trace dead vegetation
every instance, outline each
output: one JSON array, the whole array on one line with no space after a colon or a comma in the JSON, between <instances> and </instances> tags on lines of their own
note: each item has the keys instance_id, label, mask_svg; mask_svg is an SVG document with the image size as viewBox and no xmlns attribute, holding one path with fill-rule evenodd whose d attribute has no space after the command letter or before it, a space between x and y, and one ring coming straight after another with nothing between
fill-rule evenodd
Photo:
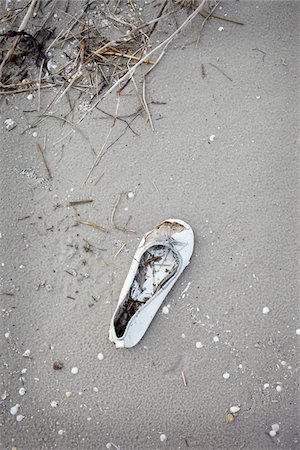
<instances>
[{"instance_id":1,"label":"dead vegetation","mask_svg":"<svg viewBox=\"0 0 300 450\"><path fill-rule=\"evenodd\" d=\"M147 20L143 18L144 13L133 0L102 3L91 0L86 2L82 10L73 15L70 1L50 0L46 2L33 0L24 7L7 9L0 21L1 29L0 46L0 96L15 93L38 91L39 98L43 89L56 88L55 96L42 113L46 115L53 104L57 104L70 91L77 91L79 96L84 95L88 102L80 121L109 93L116 89L121 93L131 81L146 118L153 130L154 128L146 96L146 81L149 74L162 58L170 42L196 17L203 16L205 21L211 18L227 21L242 25L239 21L214 15L214 11L219 2L205 5L205 0L199 4L194 0L166 0L161 4L149 4L145 13ZM170 35L154 46L158 28L162 34ZM163 27L170 18L176 25L176 30L169 34L170 27ZM177 15L184 7L189 16L179 25L183 19ZM138 82L134 77L137 69L142 66L147 69L142 69ZM63 58L63 63L57 64L58 55ZM34 126L42 119L39 116Z\"/></svg>"}]
</instances>

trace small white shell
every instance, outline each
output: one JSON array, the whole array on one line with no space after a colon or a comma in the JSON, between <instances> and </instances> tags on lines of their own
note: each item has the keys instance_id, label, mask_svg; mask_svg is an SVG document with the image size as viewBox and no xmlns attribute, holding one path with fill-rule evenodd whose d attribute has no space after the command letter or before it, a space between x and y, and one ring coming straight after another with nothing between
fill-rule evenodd
<instances>
[{"instance_id":1,"label":"small white shell","mask_svg":"<svg viewBox=\"0 0 300 450\"><path fill-rule=\"evenodd\" d=\"M231 408L230 406L230 412L232 413L236 413L240 411L240 407L236 406L232 406Z\"/></svg>"},{"instance_id":2,"label":"small white shell","mask_svg":"<svg viewBox=\"0 0 300 450\"><path fill-rule=\"evenodd\" d=\"M19 390L19 395L23 396L24 394L25 396L26 391L24 387L21 387Z\"/></svg>"}]
</instances>

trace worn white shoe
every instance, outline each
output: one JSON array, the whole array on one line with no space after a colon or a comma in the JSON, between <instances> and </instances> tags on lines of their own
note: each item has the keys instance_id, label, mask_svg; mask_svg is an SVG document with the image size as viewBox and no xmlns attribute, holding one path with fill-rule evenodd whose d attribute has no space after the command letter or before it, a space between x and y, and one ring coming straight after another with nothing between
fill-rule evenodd
<instances>
[{"instance_id":1,"label":"worn white shoe","mask_svg":"<svg viewBox=\"0 0 300 450\"><path fill-rule=\"evenodd\" d=\"M121 291L117 307L112 317L109 332L109 338L118 348L125 347L133 347L140 341L167 295L185 268L189 264L194 245L194 236L191 227L182 220L168 219L158 225L144 236L135 254L128 274Z\"/></svg>"}]
</instances>

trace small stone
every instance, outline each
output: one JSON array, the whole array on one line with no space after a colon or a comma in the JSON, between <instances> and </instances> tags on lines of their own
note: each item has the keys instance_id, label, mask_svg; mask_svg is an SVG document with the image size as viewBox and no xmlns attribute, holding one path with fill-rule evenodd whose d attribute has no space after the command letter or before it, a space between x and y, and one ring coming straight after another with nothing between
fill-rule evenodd
<instances>
[{"instance_id":1,"label":"small stone","mask_svg":"<svg viewBox=\"0 0 300 450\"><path fill-rule=\"evenodd\" d=\"M104 359L104 355L102 353L98 353L97 357L98 359L98 360L102 361Z\"/></svg>"},{"instance_id":2,"label":"small stone","mask_svg":"<svg viewBox=\"0 0 300 450\"><path fill-rule=\"evenodd\" d=\"M270 384L269 386L269 383L265 383L263 386L263 388L264 390L268 388L269 388Z\"/></svg>"},{"instance_id":3,"label":"small stone","mask_svg":"<svg viewBox=\"0 0 300 450\"><path fill-rule=\"evenodd\" d=\"M275 437L276 435L276 431L275 430L271 430L269 433L269 434L271 437Z\"/></svg>"},{"instance_id":4,"label":"small stone","mask_svg":"<svg viewBox=\"0 0 300 450\"><path fill-rule=\"evenodd\" d=\"M167 436L164 434L160 434L160 440L161 442L165 442L167 440Z\"/></svg>"},{"instance_id":5,"label":"small stone","mask_svg":"<svg viewBox=\"0 0 300 450\"><path fill-rule=\"evenodd\" d=\"M215 336L214 335L213 340L215 343L218 342L219 342L219 337L217 336Z\"/></svg>"},{"instance_id":6,"label":"small stone","mask_svg":"<svg viewBox=\"0 0 300 450\"><path fill-rule=\"evenodd\" d=\"M272 424L271 426L272 430L273 430L277 433L279 430L279 424Z\"/></svg>"},{"instance_id":7,"label":"small stone","mask_svg":"<svg viewBox=\"0 0 300 450\"><path fill-rule=\"evenodd\" d=\"M216 141L215 140L216 136L215 135L211 135L209 138L210 142Z\"/></svg>"},{"instance_id":8,"label":"small stone","mask_svg":"<svg viewBox=\"0 0 300 450\"><path fill-rule=\"evenodd\" d=\"M98 391L99 391L97 387L93 387L93 391L96 393L98 393Z\"/></svg>"},{"instance_id":9,"label":"small stone","mask_svg":"<svg viewBox=\"0 0 300 450\"><path fill-rule=\"evenodd\" d=\"M220 26L218 29L218 31L222 32L223 30L224 32L224 27Z\"/></svg>"},{"instance_id":10,"label":"small stone","mask_svg":"<svg viewBox=\"0 0 300 450\"><path fill-rule=\"evenodd\" d=\"M33 94L31 93L27 95L27 99L30 100L34 99L33 98Z\"/></svg>"},{"instance_id":11,"label":"small stone","mask_svg":"<svg viewBox=\"0 0 300 450\"><path fill-rule=\"evenodd\" d=\"M199 341L197 342L196 343L196 348L198 348L198 349L203 347L203 344Z\"/></svg>"},{"instance_id":12,"label":"small stone","mask_svg":"<svg viewBox=\"0 0 300 450\"><path fill-rule=\"evenodd\" d=\"M223 375L223 378L226 380L230 378L230 374L227 372L226 371Z\"/></svg>"},{"instance_id":13,"label":"small stone","mask_svg":"<svg viewBox=\"0 0 300 450\"><path fill-rule=\"evenodd\" d=\"M33 132L32 135L33 137L37 137L37 132Z\"/></svg>"},{"instance_id":14,"label":"small stone","mask_svg":"<svg viewBox=\"0 0 300 450\"><path fill-rule=\"evenodd\" d=\"M162 313L164 314L168 314L169 313L169 309L168 306L164 306L162 309Z\"/></svg>"},{"instance_id":15,"label":"small stone","mask_svg":"<svg viewBox=\"0 0 300 450\"><path fill-rule=\"evenodd\" d=\"M276 387L276 391L279 392L283 391L282 390L282 386L278 385Z\"/></svg>"},{"instance_id":16,"label":"small stone","mask_svg":"<svg viewBox=\"0 0 300 450\"><path fill-rule=\"evenodd\" d=\"M53 363L53 369L56 370L60 370L62 369L64 364L59 360L55 361Z\"/></svg>"},{"instance_id":17,"label":"small stone","mask_svg":"<svg viewBox=\"0 0 300 450\"><path fill-rule=\"evenodd\" d=\"M19 395L23 396L24 394L25 396L26 391L24 387L21 387L19 390Z\"/></svg>"},{"instance_id":18,"label":"small stone","mask_svg":"<svg viewBox=\"0 0 300 450\"><path fill-rule=\"evenodd\" d=\"M234 414L228 413L226 415L226 421L228 424L232 423L235 419L233 415Z\"/></svg>"},{"instance_id":19,"label":"small stone","mask_svg":"<svg viewBox=\"0 0 300 450\"><path fill-rule=\"evenodd\" d=\"M234 414L235 413L239 412L240 411L240 407L236 406L232 406L231 408L230 406L230 412Z\"/></svg>"},{"instance_id":20,"label":"small stone","mask_svg":"<svg viewBox=\"0 0 300 450\"><path fill-rule=\"evenodd\" d=\"M106 448L109 449L113 448L112 447L112 444L110 442L106 444Z\"/></svg>"},{"instance_id":21,"label":"small stone","mask_svg":"<svg viewBox=\"0 0 300 450\"><path fill-rule=\"evenodd\" d=\"M27 349L23 354L22 356L25 357L29 358L30 357L30 353L31 353L29 349Z\"/></svg>"},{"instance_id":22,"label":"small stone","mask_svg":"<svg viewBox=\"0 0 300 450\"><path fill-rule=\"evenodd\" d=\"M72 392L71 391L67 391L65 394L66 397L68 398L72 396Z\"/></svg>"},{"instance_id":23,"label":"small stone","mask_svg":"<svg viewBox=\"0 0 300 450\"><path fill-rule=\"evenodd\" d=\"M10 335L9 331L8 333L7 331L4 335L6 339L8 339Z\"/></svg>"},{"instance_id":24,"label":"small stone","mask_svg":"<svg viewBox=\"0 0 300 450\"><path fill-rule=\"evenodd\" d=\"M51 401L50 405L52 406L50 407L54 407L53 408L58 406L58 402L54 400L52 401Z\"/></svg>"},{"instance_id":25,"label":"small stone","mask_svg":"<svg viewBox=\"0 0 300 450\"><path fill-rule=\"evenodd\" d=\"M24 418L26 416L21 415L17 415L16 420L18 421L16 422L21 422Z\"/></svg>"},{"instance_id":26,"label":"small stone","mask_svg":"<svg viewBox=\"0 0 300 450\"><path fill-rule=\"evenodd\" d=\"M130 199L134 198L134 193L132 192L128 192L127 197Z\"/></svg>"},{"instance_id":27,"label":"small stone","mask_svg":"<svg viewBox=\"0 0 300 450\"><path fill-rule=\"evenodd\" d=\"M266 315L267 314L271 311L270 310L266 305L262 310L262 313Z\"/></svg>"},{"instance_id":28,"label":"small stone","mask_svg":"<svg viewBox=\"0 0 300 450\"><path fill-rule=\"evenodd\" d=\"M296 335L300 336L300 328L299 328L297 329L296 330Z\"/></svg>"},{"instance_id":29,"label":"small stone","mask_svg":"<svg viewBox=\"0 0 300 450\"><path fill-rule=\"evenodd\" d=\"M16 415L18 411L20 405L18 404L14 405L16 406L11 407L10 412L12 415Z\"/></svg>"},{"instance_id":30,"label":"small stone","mask_svg":"<svg viewBox=\"0 0 300 450\"><path fill-rule=\"evenodd\" d=\"M75 375L76 374L78 374L78 368L77 367L73 367L71 370L71 373Z\"/></svg>"},{"instance_id":31,"label":"small stone","mask_svg":"<svg viewBox=\"0 0 300 450\"><path fill-rule=\"evenodd\" d=\"M65 430L59 430L58 433L59 435L63 435L64 431Z\"/></svg>"}]
</instances>

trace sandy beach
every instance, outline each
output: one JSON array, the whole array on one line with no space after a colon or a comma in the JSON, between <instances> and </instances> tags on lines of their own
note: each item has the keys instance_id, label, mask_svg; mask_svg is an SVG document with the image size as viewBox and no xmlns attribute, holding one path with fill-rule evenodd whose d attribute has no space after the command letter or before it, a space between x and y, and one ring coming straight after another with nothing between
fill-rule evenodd
<instances>
[{"instance_id":1,"label":"sandy beach","mask_svg":"<svg viewBox=\"0 0 300 450\"><path fill-rule=\"evenodd\" d=\"M232 449L236 450L299 449L299 273L297 267L299 239L299 174L297 148L299 126L299 1L220 1L213 13L244 22L243 26L211 18L196 17L176 35L146 81L146 96L153 130L131 80L119 95L116 89L90 110L98 97L91 98L72 88L59 99L60 86L0 95L1 194L0 207L1 393L0 449L19 450L51 449L186 450ZM143 235L158 223L171 217L186 220L194 229L195 247L191 262L173 288L140 343L131 349L117 349L108 339L109 324L133 256ZM185 7L159 21L151 36L149 51L173 33L193 11ZM64 12L66 2L60 0L44 5L44 14L54 8L47 25L58 32L68 18ZM162 2L135 2L137 14L146 20L156 17ZM68 61L61 46L49 58L50 73ZM116 30L102 23L97 14L105 5L95 1L95 21L113 36ZM30 34L45 16L38 10L25 29ZM74 15L86 6L86 1L70 1L68 14ZM147 62L133 74L139 90ZM124 20L126 1L118 13L108 4L113 17ZM169 1L162 14L166 14L179 6ZM1 21L1 33L9 29L9 22ZM26 8L12 27L17 30ZM3 2L1 16L5 16L7 3ZM31 2L12 2L25 7ZM154 62L160 53L150 55Z\"/></svg>"}]
</instances>

